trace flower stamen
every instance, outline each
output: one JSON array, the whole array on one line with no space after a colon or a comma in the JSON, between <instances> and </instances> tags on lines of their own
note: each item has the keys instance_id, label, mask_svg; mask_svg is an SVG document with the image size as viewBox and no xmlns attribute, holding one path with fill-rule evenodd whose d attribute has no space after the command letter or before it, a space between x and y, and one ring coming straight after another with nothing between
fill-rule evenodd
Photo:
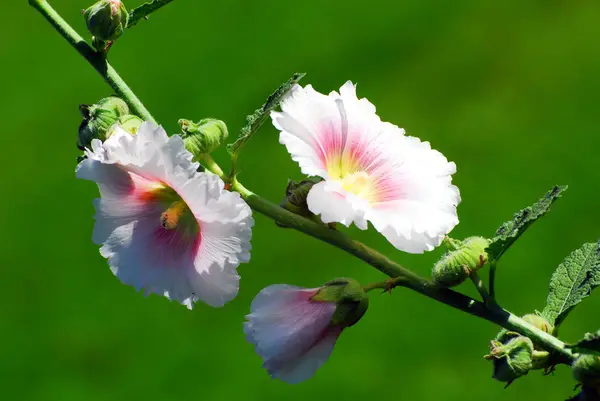
<instances>
[{"instance_id":1,"label":"flower stamen","mask_svg":"<svg viewBox=\"0 0 600 401\"><path fill-rule=\"evenodd\" d=\"M372 192L372 188L373 180L367 173L361 171L354 173L348 174L341 178L340 183L343 189L360 197L368 200Z\"/></svg>"},{"instance_id":2,"label":"flower stamen","mask_svg":"<svg viewBox=\"0 0 600 401\"><path fill-rule=\"evenodd\" d=\"M162 227L168 230L176 229L182 216L190 211L186 203L181 200L172 203L166 211L161 214L160 219Z\"/></svg>"}]
</instances>

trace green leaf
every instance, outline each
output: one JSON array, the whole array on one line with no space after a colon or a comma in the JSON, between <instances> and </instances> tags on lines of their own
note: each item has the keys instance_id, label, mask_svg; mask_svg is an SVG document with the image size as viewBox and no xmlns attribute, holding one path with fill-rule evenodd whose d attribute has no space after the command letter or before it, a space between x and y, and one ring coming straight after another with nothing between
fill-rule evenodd
<instances>
[{"instance_id":1,"label":"green leaf","mask_svg":"<svg viewBox=\"0 0 600 401\"><path fill-rule=\"evenodd\" d=\"M490 263L496 263L506 251L525 231L528 227L547 212L551 206L562 194L567 188L567 186L556 186L546 194L535 204L520 211L514 215L512 220L504 223L497 231L495 238L493 238L491 243L486 249Z\"/></svg>"},{"instance_id":2,"label":"green leaf","mask_svg":"<svg viewBox=\"0 0 600 401\"><path fill-rule=\"evenodd\" d=\"M600 284L600 243L588 243L571 253L556 269L551 278L550 287L545 309L543 310L542 314L548 321L553 322L557 326L561 324L571 310L585 298L590 295L591 291Z\"/></svg>"},{"instance_id":3,"label":"green leaf","mask_svg":"<svg viewBox=\"0 0 600 401\"><path fill-rule=\"evenodd\" d=\"M580 353L593 354L600 355L600 330L594 333L589 333L585 334L584 338L575 344L567 346L570 348L576 353Z\"/></svg>"},{"instance_id":4,"label":"green leaf","mask_svg":"<svg viewBox=\"0 0 600 401\"><path fill-rule=\"evenodd\" d=\"M152 0L132 10L129 14L129 20L126 28L130 28L136 25L142 19L147 18L148 15L153 12L173 1L174 0Z\"/></svg>"},{"instance_id":5,"label":"green leaf","mask_svg":"<svg viewBox=\"0 0 600 401\"><path fill-rule=\"evenodd\" d=\"M278 106L282 99L292 88L296 84L303 78L305 74L299 73L295 73L287 82L282 85L273 93L269 96L265 104L260 108L256 110L253 114L248 116L246 125L241 131L238 138L234 143L227 146L228 151L235 159L243 147L252 136L260 127L269 116L271 111L273 111Z\"/></svg>"}]
</instances>

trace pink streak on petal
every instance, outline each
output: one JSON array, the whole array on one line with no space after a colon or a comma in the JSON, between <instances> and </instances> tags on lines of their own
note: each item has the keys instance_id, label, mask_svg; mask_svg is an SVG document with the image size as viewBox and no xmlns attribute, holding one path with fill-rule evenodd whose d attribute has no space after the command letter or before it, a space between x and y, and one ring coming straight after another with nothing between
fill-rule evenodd
<instances>
[{"instance_id":1,"label":"pink streak on petal","mask_svg":"<svg viewBox=\"0 0 600 401\"><path fill-rule=\"evenodd\" d=\"M398 179L394 177L388 176L384 176L376 180L375 186L374 197L374 202L378 203L383 202L387 202L399 199L403 197L404 193L403 189L400 184Z\"/></svg>"},{"instance_id":2,"label":"pink streak on petal","mask_svg":"<svg viewBox=\"0 0 600 401\"><path fill-rule=\"evenodd\" d=\"M332 122L328 122L320 127L318 135L318 142L321 144L322 150L320 154L321 162L327 167L327 161L335 158L341 156L343 149L343 141L341 137L342 135L338 128L334 126Z\"/></svg>"},{"instance_id":3,"label":"pink streak on petal","mask_svg":"<svg viewBox=\"0 0 600 401\"><path fill-rule=\"evenodd\" d=\"M175 266L186 266L186 264L180 262L186 260L193 262L195 259L201 243L201 235L199 231L195 237L191 238L180 230L176 229L168 230L160 225L160 219L156 218L157 224L156 228L152 234L148 248L148 252L152 253L156 261L166 267Z\"/></svg>"}]
</instances>

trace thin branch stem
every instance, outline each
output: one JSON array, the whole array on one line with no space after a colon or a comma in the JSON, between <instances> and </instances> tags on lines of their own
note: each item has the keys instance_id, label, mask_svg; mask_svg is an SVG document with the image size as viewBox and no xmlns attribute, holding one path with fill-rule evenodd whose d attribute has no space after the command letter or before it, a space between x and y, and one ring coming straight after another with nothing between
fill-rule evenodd
<instances>
[{"instance_id":1,"label":"thin branch stem","mask_svg":"<svg viewBox=\"0 0 600 401\"><path fill-rule=\"evenodd\" d=\"M210 171L217 175L222 179L226 178L225 177L225 174L218 164L216 162L212 157L212 156L208 154L204 154L200 157L199 157L198 161Z\"/></svg>"},{"instance_id":2,"label":"thin branch stem","mask_svg":"<svg viewBox=\"0 0 600 401\"><path fill-rule=\"evenodd\" d=\"M141 20L145 18L150 14L173 1L174 0L153 0L138 7L132 10L129 14L129 20L126 28L130 28L136 25Z\"/></svg>"},{"instance_id":3,"label":"thin branch stem","mask_svg":"<svg viewBox=\"0 0 600 401\"><path fill-rule=\"evenodd\" d=\"M496 302L495 283L496 266L496 262L492 262L490 265L489 274L489 293L491 301L495 303Z\"/></svg>"},{"instance_id":4,"label":"thin branch stem","mask_svg":"<svg viewBox=\"0 0 600 401\"><path fill-rule=\"evenodd\" d=\"M400 286L408 280L404 277L397 277L395 278L391 278L382 282L373 283L363 286L363 291L368 292L377 289L381 289L385 292L391 293L394 287Z\"/></svg>"},{"instance_id":5,"label":"thin branch stem","mask_svg":"<svg viewBox=\"0 0 600 401\"><path fill-rule=\"evenodd\" d=\"M47 21L56 29L61 36L89 62L111 87L119 97L126 101L133 113L145 120L155 122L154 118L110 64L106 60L105 56L95 51L45 0L29 0L29 4L42 14Z\"/></svg>"},{"instance_id":6,"label":"thin branch stem","mask_svg":"<svg viewBox=\"0 0 600 401\"><path fill-rule=\"evenodd\" d=\"M486 305L490 305L491 301L491 299L486 287L484 283L481 279L477 272L471 272L470 276L469 276Z\"/></svg>"}]
</instances>

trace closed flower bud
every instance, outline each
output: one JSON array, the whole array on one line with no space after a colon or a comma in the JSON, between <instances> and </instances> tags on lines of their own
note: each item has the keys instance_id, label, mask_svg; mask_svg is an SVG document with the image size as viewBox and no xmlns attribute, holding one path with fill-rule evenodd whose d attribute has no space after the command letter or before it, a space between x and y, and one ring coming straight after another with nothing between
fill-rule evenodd
<instances>
[{"instance_id":1,"label":"closed flower bud","mask_svg":"<svg viewBox=\"0 0 600 401\"><path fill-rule=\"evenodd\" d=\"M119 0L100 0L84 11L84 15L88 29L96 41L111 42L115 41L122 35L126 28L129 20L129 15L123 3Z\"/></svg>"},{"instance_id":2,"label":"closed flower bud","mask_svg":"<svg viewBox=\"0 0 600 401\"><path fill-rule=\"evenodd\" d=\"M225 140L228 136L228 132L226 124L220 120L209 118L200 120L198 123L183 119L178 120L182 131L181 137L184 139L185 147L195 156L200 156L204 154L209 154L216 150Z\"/></svg>"},{"instance_id":3,"label":"closed flower bud","mask_svg":"<svg viewBox=\"0 0 600 401\"><path fill-rule=\"evenodd\" d=\"M254 299L251 306L251 314L246 316L247 321L244 326L246 337L263 360L263 366L273 378L277 378L288 383L298 383L308 379L325 363L331 354L337 340L344 329L353 325L363 316L368 306L368 299L359 283L351 279L339 279L328 282L319 288L303 288L286 285L272 285L262 290Z\"/></svg>"},{"instance_id":4,"label":"closed flower bud","mask_svg":"<svg viewBox=\"0 0 600 401\"><path fill-rule=\"evenodd\" d=\"M120 126L124 130L130 134L135 135L137 131L143 122L142 119L134 115L127 114L118 118L117 122L110 128L106 135L106 139L110 137L114 131L115 127Z\"/></svg>"},{"instance_id":5,"label":"closed flower bud","mask_svg":"<svg viewBox=\"0 0 600 401\"><path fill-rule=\"evenodd\" d=\"M579 382L586 386L599 387L600 385L600 356L586 354L582 354L572 363L572 370L574 378Z\"/></svg>"},{"instance_id":6,"label":"closed flower bud","mask_svg":"<svg viewBox=\"0 0 600 401\"><path fill-rule=\"evenodd\" d=\"M94 105L80 105L80 111L84 118L79 128L79 145L82 147L89 147L92 140L96 138L102 141L106 140L108 132L114 124L118 122L120 117L128 114L129 110L127 104L119 98L113 97L103 99Z\"/></svg>"},{"instance_id":7,"label":"closed flower bud","mask_svg":"<svg viewBox=\"0 0 600 401\"><path fill-rule=\"evenodd\" d=\"M534 343L534 350L532 356L532 370L547 369L553 365L550 357L550 353L541 347ZM522 319L534 326L550 334L552 334L554 327L543 318L536 314L530 314L523 316ZM519 334L505 329L502 329L497 335L495 339L495 343L507 343L512 339L519 336Z\"/></svg>"},{"instance_id":8,"label":"closed flower bud","mask_svg":"<svg viewBox=\"0 0 600 401\"><path fill-rule=\"evenodd\" d=\"M477 271L484 265L487 260L487 253L484 251L489 244L489 240L481 237L471 237L461 241L447 239L446 244L450 250L444 254L440 260L434 265L432 273L433 280L435 284L441 287L452 287L458 285L467 279L471 273Z\"/></svg>"},{"instance_id":9,"label":"closed flower bud","mask_svg":"<svg viewBox=\"0 0 600 401\"><path fill-rule=\"evenodd\" d=\"M552 334L554 330L554 326L548 322L545 318L537 314L527 314L522 317L523 320L535 327L549 334Z\"/></svg>"},{"instance_id":10,"label":"closed flower bud","mask_svg":"<svg viewBox=\"0 0 600 401\"><path fill-rule=\"evenodd\" d=\"M289 180L287 185L285 198L281 201L280 206L285 209L304 217L309 217L313 216L308 207L307 202L307 195L312 187L322 179L318 178L311 178L297 182ZM287 227L281 223L276 223L282 227Z\"/></svg>"},{"instance_id":11,"label":"closed flower bud","mask_svg":"<svg viewBox=\"0 0 600 401\"><path fill-rule=\"evenodd\" d=\"M499 381L510 383L518 378L527 374L533 367L532 359L534 350L532 341L526 337L518 335L513 337L504 344L498 341L492 341L490 347L491 353L485 357L492 360L494 365L494 369L493 378Z\"/></svg>"}]
</instances>

